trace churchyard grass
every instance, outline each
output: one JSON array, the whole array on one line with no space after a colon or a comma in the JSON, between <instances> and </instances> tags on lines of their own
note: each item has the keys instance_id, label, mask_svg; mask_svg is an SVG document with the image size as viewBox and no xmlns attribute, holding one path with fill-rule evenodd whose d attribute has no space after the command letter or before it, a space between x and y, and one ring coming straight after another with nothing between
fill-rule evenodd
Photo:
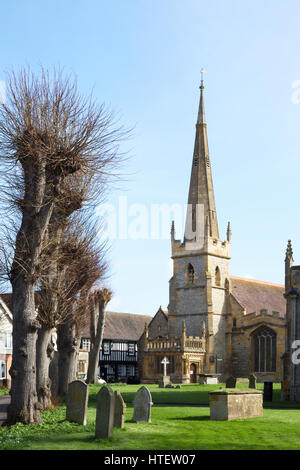
<instances>
[{"instance_id":1,"label":"churchyard grass","mask_svg":"<svg viewBox=\"0 0 300 470\"><path fill-rule=\"evenodd\" d=\"M124 429L114 429L113 437L106 439L95 440L96 396L101 386L90 386L89 403L87 418L87 425L83 426L65 421L65 404L42 413L44 423L40 425L25 425L19 424L6 428L0 428L0 449L15 449L74 450L78 449L95 450L166 450L187 449L191 450L204 449L210 450L225 449L253 450L270 449L300 449L300 403L298 409L264 409L263 417L253 418L245 420L223 421L209 421L209 406L154 406L160 400L169 403L181 396L184 404L188 399L190 404L208 404L208 392L219 388L222 384L214 385L195 385L183 385L180 390L168 389L158 389L158 385L151 385L147 386L151 392L154 404L151 411L151 423L132 423L133 407L131 403L135 392L141 386L137 385L129 385L121 387L113 385L113 390L119 389L127 404ZM274 392L275 406L280 395L280 385L276 384Z\"/></svg>"},{"instance_id":2,"label":"churchyard grass","mask_svg":"<svg viewBox=\"0 0 300 470\"><path fill-rule=\"evenodd\" d=\"M9 394L9 389L4 388L0 388L0 396L3 395Z\"/></svg>"}]
</instances>

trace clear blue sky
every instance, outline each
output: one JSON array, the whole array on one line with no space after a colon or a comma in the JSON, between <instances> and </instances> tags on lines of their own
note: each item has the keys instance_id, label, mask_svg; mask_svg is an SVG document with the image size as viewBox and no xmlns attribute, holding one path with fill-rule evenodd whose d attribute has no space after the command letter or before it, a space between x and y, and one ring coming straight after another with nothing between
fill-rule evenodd
<instances>
[{"instance_id":1,"label":"clear blue sky","mask_svg":"<svg viewBox=\"0 0 300 470\"><path fill-rule=\"evenodd\" d=\"M284 280L284 258L287 239L292 239L296 264L300 262L299 178L300 174L300 104L293 103L293 86L300 77L300 5L299 0L117 0L72 0L42 2L37 0L15 0L1 5L1 55L0 80L4 79L4 69L28 64L32 67L59 65L76 74L82 91L87 93L94 87L94 94L100 103L104 101L121 113L121 121L126 125L135 127L134 136L123 148L130 148L131 159L126 168L131 177L109 196L108 201L117 206L120 196L127 195L128 204L186 203L193 149L201 66L208 70L205 79L205 101L210 152L220 233L224 240L228 219L232 227L232 249L231 274L279 283ZM112 241L110 250L111 276L109 281L115 296L108 308L120 311L153 315L161 304L166 309L168 302L168 281L170 277L170 240L120 240Z\"/></svg>"}]
</instances>

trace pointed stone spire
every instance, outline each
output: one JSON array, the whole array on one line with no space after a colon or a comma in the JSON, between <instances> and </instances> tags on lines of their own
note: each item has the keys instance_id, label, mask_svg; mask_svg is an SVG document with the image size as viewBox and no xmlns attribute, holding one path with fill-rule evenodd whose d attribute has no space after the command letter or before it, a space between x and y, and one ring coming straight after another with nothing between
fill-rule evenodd
<instances>
[{"instance_id":1,"label":"pointed stone spire","mask_svg":"<svg viewBox=\"0 0 300 470\"><path fill-rule=\"evenodd\" d=\"M227 231L227 241L230 242L231 240L231 231L230 222L228 222Z\"/></svg>"},{"instance_id":2,"label":"pointed stone spire","mask_svg":"<svg viewBox=\"0 0 300 470\"><path fill-rule=\"evenodd\" d=\"M289 263L293 262L293 253L292 249L291 240L288 240L288 242L286 252L285 262L289 262Z\"/></svg>"},{"instance_id":3,"label":"pointed stone spire","mask_svg":"<svg viewBox=\"0 0 300 470\"><path fill-rule=\"evenodd\" d=\"M217 218L215 204L212 177L208 147L207 134L204 105L204 90L203 79L202 77L200 89L200 98L198 114L196 126L196 131L193 160L191 173L188 199L188 203L192 209L192 215L197 214L202 212L196 210L198 204L203 205L204 211L203 216L203 220L196 220L193 224L192 230L196 233L196 239L202 225L202 234L207 215L209 218L210 236L219 239L219 235ZM195 217L191 218L194 222ZM203 70L201 72L203 75Z\"/></svg>"},{"instance_id":4,"label":"pointed stone spire","mask_svg":"<svg viewBox=\"0 0 300 470\"><path fill-rule=\"evenodd\" d=\"M205 116L204 101L203 92L204 88L203 81L203 74L204 72L202 68L201 72L202 78L201 77L200 96L200 100L198 114L197 124L206 124Z\"/></svg>"},{"instance_id":5,"label":"pointed stone spire","mask_svg":"<svg viewBox=\"0 0 300 470\"><path fill-rule=\"evenodd\" d=\"M171 229L171 240L173 241L175 238L175 229L174 220L172 220Z\"/></svg>"}]
</instances>

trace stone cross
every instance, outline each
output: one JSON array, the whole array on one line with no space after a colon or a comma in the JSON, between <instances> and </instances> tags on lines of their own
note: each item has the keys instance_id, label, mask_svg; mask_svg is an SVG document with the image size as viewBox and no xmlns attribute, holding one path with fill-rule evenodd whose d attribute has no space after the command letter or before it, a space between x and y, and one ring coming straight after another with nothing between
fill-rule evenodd
<instances>
[{"instance_id":1,"label":"stone cross","mask_svg":"<svg viewBox=\"0 0 300 470\"><path fill-rule=\"evenodd\" d=\"M170 363L167 357L163 357L165 358L161 361L161 365L162 363L164 367L164 374L162 375L166 376L167 374L167 365Z\"/></svg>"},{"instance_id":2,"label":"stone cross","mask_svg":"<svg viewBox=\"0 0 300 470\"><path fill-rule=\"evenodd\" d=\"M66 403L66 420L71 422L75 422L81 425L86 425L86 421L88 398L88 385L84 382L80 380L76 380L68 384L67 400Z\"/></svg>"},{"instance_id":3,"label":"stone cross","mask_svg":"<svg viewBox=\"0 0 300 470\"><path fill-rule=\"evenodd\" d=\"M151 406L153 405L152 400L151 394L148 388L143 385L136 393L134 397L134 411L132 421L134 422L145 421L151 424Z\"/></svg>"},{"instance_id":4,"label":"stone cross","mask_svg":"<svg viewBox=\"0 0 300 470\"><path fill-rule=\"evenodd\" d=\"M111 388L105 385L100 389L100 390L97 396L96 422L95 431L95 439L112 437L113 433L114 420L115 402L115 396Z\"/></svg>"}]
</instances>

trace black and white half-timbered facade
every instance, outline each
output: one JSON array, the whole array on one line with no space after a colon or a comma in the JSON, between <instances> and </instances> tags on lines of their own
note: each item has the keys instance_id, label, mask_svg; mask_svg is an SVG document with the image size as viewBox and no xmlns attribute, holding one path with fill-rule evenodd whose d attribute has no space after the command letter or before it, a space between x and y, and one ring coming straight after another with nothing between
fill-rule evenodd
<instances>
[{"instance_id":1,"label":"black and white half-timbered facade","mask_svg":"<svg viewBox=\"0 0 300 470\"><path fill-rule=\"evenodd\" d=\"M145 328L145 325L150 323L153 317L144 315L125 313L111 312L107 312L102 344L100 352L98 375L107 382L139 382L138 371L138 352L137 343ZM78 363L78 375L84 376L87 369L86 356L84 356L84 352L89 350L89 340L88 333L82 337L81 348L81 352Z\"/></svg>"}]
</instances>

